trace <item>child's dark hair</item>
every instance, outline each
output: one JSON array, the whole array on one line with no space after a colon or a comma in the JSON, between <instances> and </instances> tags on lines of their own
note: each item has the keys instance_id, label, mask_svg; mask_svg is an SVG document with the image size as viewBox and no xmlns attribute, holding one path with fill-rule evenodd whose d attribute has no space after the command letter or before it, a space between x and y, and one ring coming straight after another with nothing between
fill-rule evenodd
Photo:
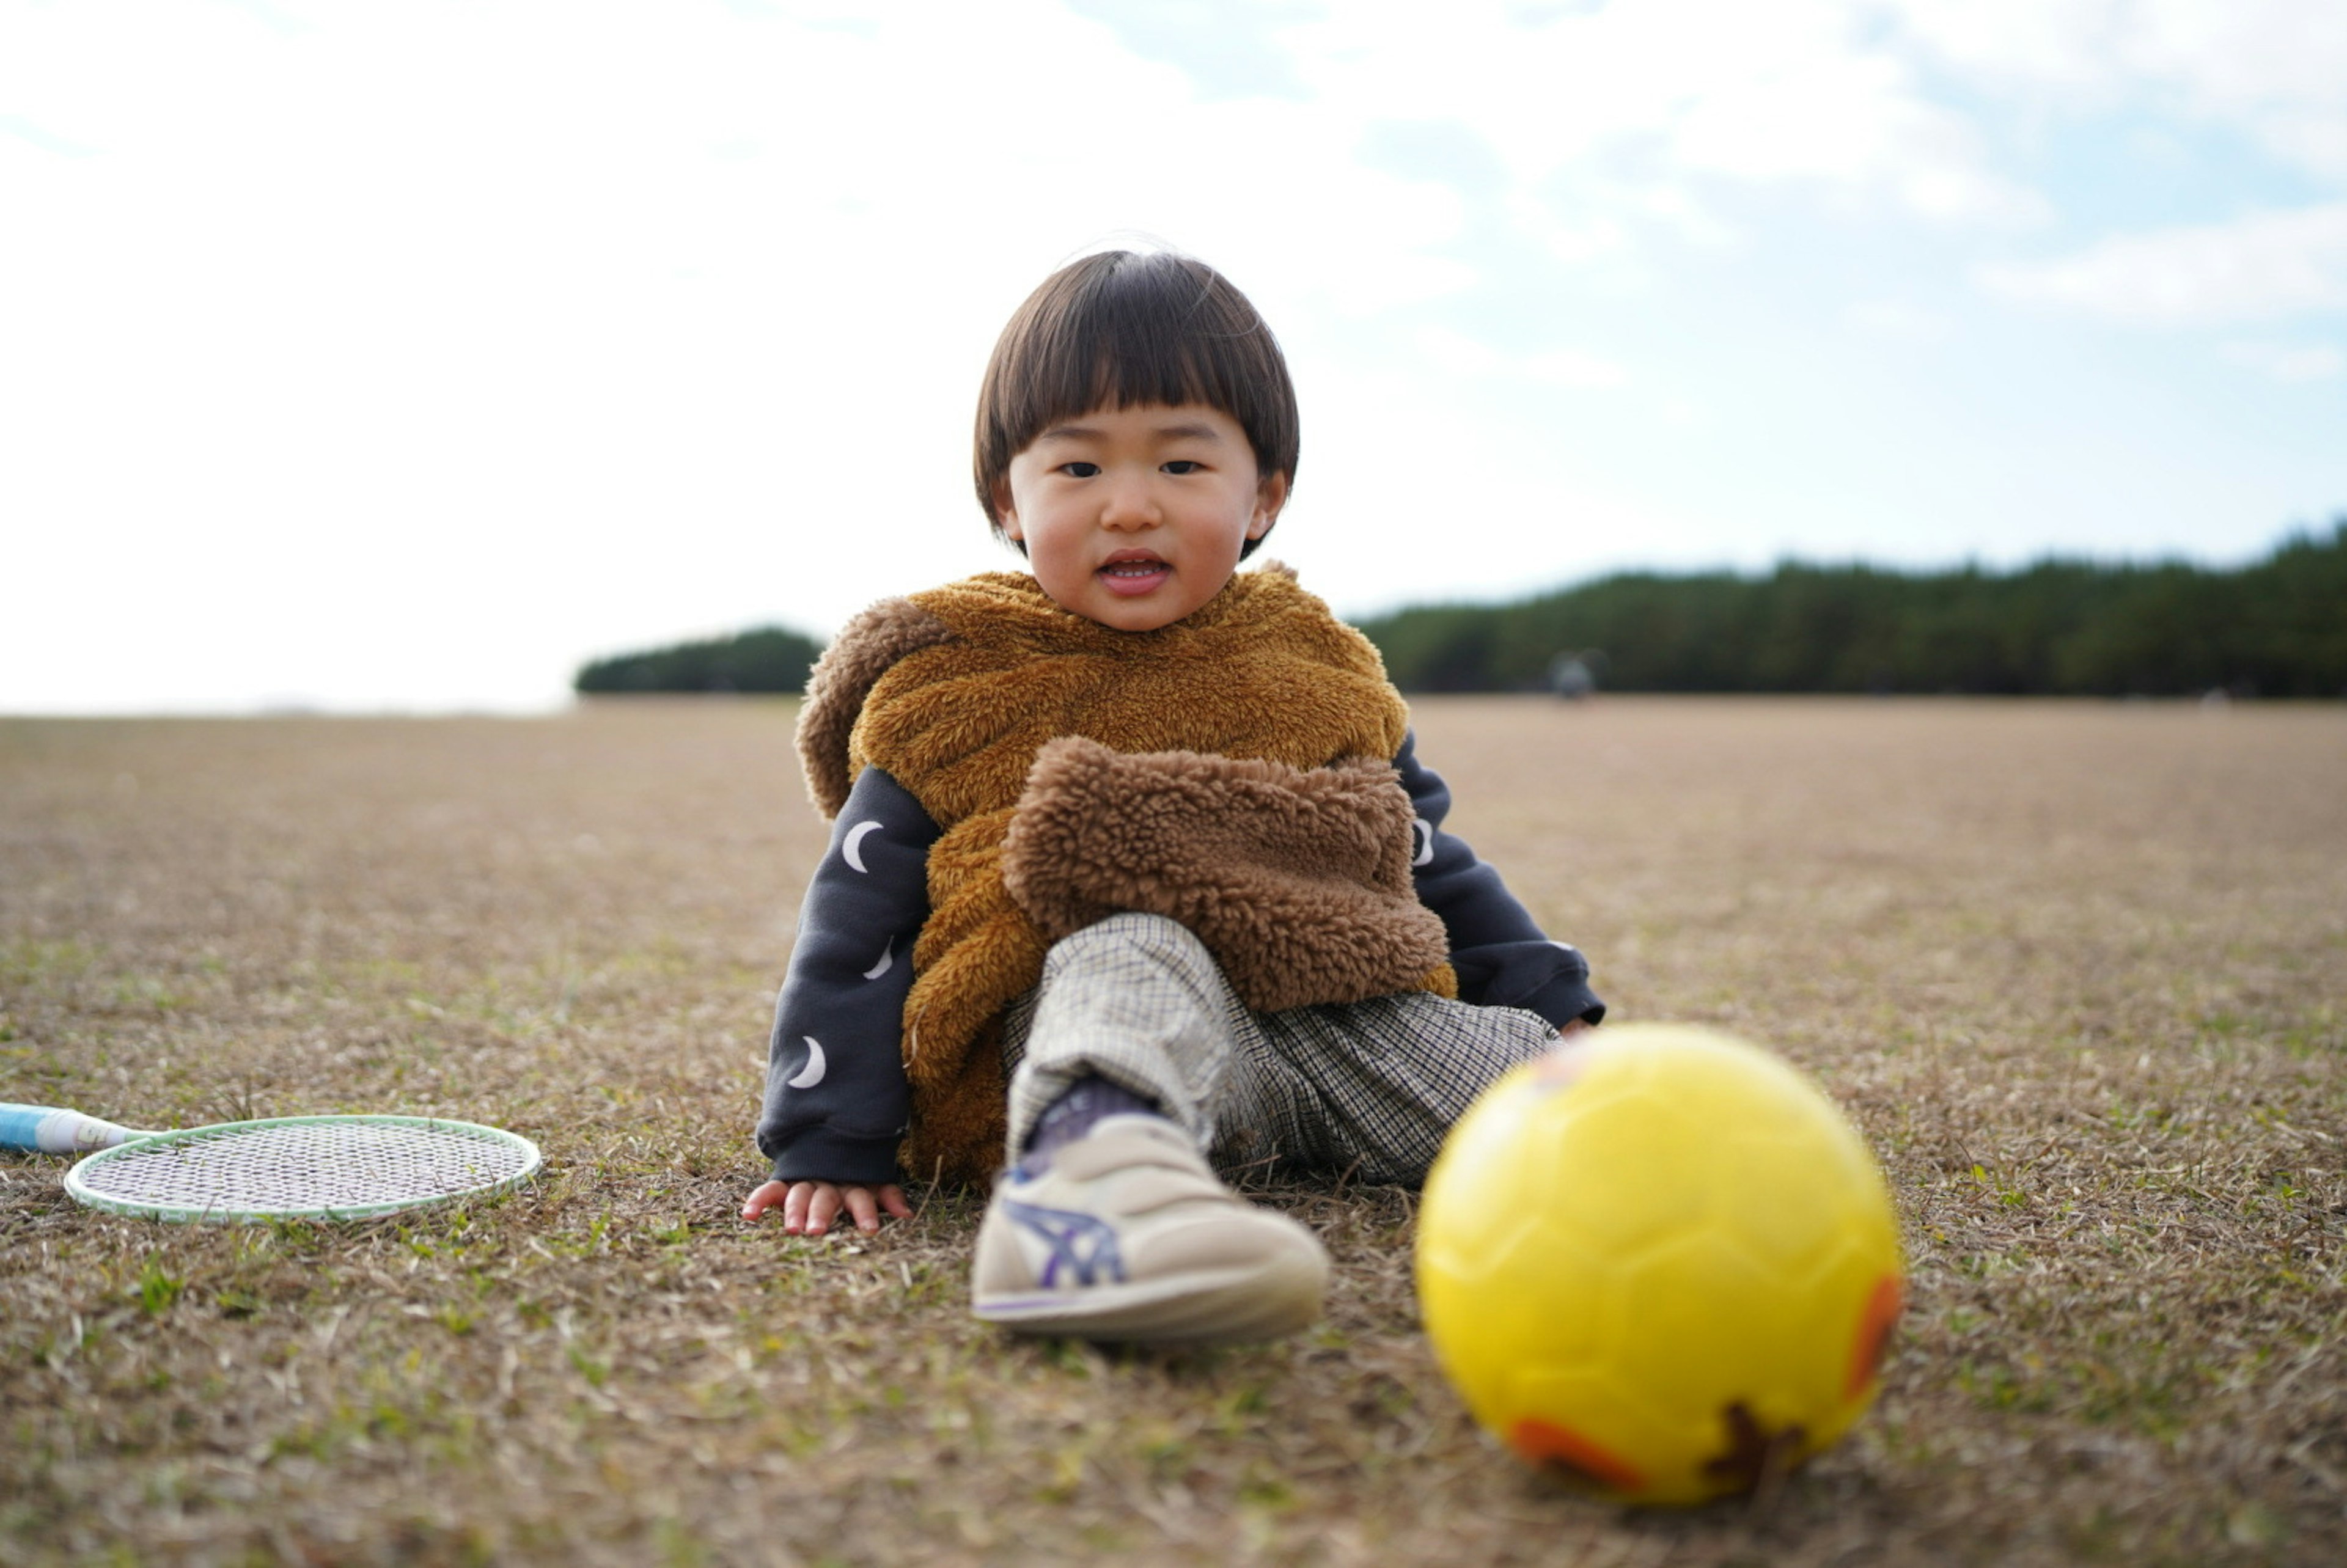
<instances>
[{"instance_id":1,"label":"child's dark hair","mask_svg":"<svg viewBox=\"0 0 2347 1568\"><path fill-rule=\"evenodd\" d=\"M1018 308L999 339L985 372L977 413L974 472L978 497L999 537L1004 533L993 497L1014 456L1048 428L1096 409L1153 404L1203 404L1228 415L1247 435L1261 478L1285 474L1292 487L1299 448L1296 398L1283 355L1272 333L1245 296L1207 263L1183 255L1113 251L1090 255L1053 273ZM1249 539L1241 555L1252 553L1261 540Z\"/></svg>"}]
</instances>

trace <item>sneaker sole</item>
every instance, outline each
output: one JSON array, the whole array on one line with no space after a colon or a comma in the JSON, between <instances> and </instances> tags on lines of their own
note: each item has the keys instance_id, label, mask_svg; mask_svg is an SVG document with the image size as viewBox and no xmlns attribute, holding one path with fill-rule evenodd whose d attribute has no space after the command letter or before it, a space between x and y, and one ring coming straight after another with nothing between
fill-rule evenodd
<instances>
[{"instance_id":1,"label":"sneaker sole","mask_svg":"<svg viewBox=\"0 0 2347 1568\"><path fill-rule=\"evenodd\" d=\"M1306 1327L1319 1317L1327 1272L1323 1259L1300 1254L1264 1265L1192 1274L1134 1284L1091 1286L1079 1291L999 1293L977 1296L972 1305L975 1317L1017 1332L1137 1343L1226 1344L1276 1338Z\"/></svg>"}]
</instances>

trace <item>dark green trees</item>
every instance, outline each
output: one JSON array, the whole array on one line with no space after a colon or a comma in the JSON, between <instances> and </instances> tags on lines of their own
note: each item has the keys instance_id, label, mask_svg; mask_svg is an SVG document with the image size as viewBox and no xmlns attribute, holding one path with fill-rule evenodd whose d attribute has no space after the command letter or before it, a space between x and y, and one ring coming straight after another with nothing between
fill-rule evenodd
<instances>
[{"instance_id":1,"label":"dark green trees","mask_svg":"<svg viewBox=\"0 0 2347 1568\"><path fill-rule=\"evenodd\" d=\"M772 626L723 638L602 659L581 667L574 680L574 689L580 694L685 692L796 693L804 690L812 665L823 646L800 633Z\"/></svg>"},{"instance_id":2,"label":"dark green trees","mask_svg":"<svg viewBox=\"0 0 2347 1568\"><path fill-rule=\"evenodd\" d=\"M2264 560L2229 571L2174 563L2116 566L2050 559L2007 574L1969 569L1928 574L1785 563L1768 576L1622 574L1512 605L1412 608L1364 624L1399 685L1420 692L1538 690L1560 654L1603 650L1605 687L1620 691L1915 692L2111 695L2197 693L2217 689L2270 696L2347 695L2347 518L2327 538L2298 535Z\"/></svg>"}]
</instances>

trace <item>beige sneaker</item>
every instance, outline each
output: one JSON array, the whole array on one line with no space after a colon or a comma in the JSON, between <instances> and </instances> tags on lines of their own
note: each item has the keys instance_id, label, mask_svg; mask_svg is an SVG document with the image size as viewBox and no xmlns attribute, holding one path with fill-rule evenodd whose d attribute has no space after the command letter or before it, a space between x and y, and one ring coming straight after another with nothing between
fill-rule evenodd
<instances>
[{"instance_id":1,"label":"beige sneaker","mask_svg":"<svg viewBox=\"0 0 2347 1568\"><path fill-rule=\"evenodd\" d=\"M1180 1128L1159 1116L1122 1114L1105 1117L1086 1135L1060 1148L1040 1176L1011 1170L998 1182L976 1243L972 1303L977 1317L1019 1331L1124 1342L1231 1342L1275 1337L1306 1327L1318 1317L1328 1267L1325 1251L1308 1229L1284 1215L1250 1204L1222 1184Z\"/></svg>"}]
</instances>

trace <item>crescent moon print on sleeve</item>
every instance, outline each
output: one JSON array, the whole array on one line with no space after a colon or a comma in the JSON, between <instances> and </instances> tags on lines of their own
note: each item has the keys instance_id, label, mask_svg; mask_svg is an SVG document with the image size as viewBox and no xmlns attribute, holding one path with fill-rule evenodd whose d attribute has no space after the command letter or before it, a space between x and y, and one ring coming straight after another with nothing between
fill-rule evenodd
<instances>
[{"instance_id":1,"label":"crescent moon print on sleeve","mask_svg":"<svg viewBox=\"0 0 2347 1568\"><path fill-rule=\"evenodd\" d=\"M925 862L940 832L914 797L880 770L866 768L853 785L801 902L788 968L768 1037L766 1085L757 1136L779 1179L873 1183L899 1179L896 1151L909 1109L909 1091L902 1059L903 1009L914 974L909 956L929 912Z\"/></svg>"}]
</instances>

